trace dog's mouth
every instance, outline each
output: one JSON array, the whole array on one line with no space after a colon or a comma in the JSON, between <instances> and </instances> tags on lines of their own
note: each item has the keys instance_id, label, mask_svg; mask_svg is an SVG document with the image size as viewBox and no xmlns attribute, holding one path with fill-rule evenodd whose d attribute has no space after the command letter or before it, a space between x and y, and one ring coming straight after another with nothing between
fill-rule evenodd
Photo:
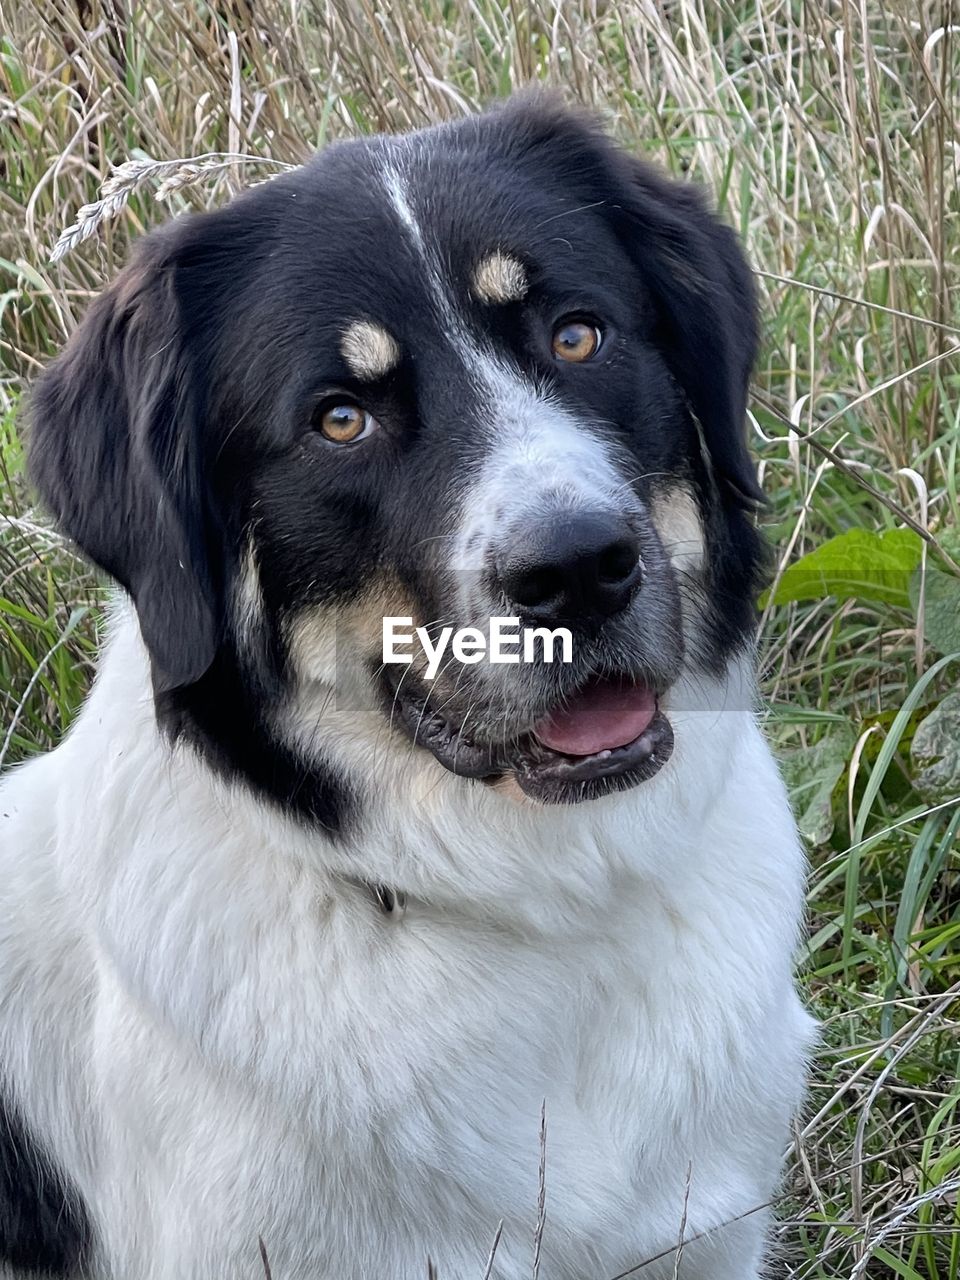
<instances>
[{"instance_id":1,"label":"dog's mouth","mask_svg":"<svg viewBox=\"0 0 960 1280\"><path fill-rule=\"evenodd\" d=\"M649 685L626 678L594 678L513 741L486 743L476 740L469 731L467 720L460 721L431 705L429 694L408 676L388 685L390 717L401 724L416 745L430 751L445 768L458 775L493 782L511 775L526 795L545 803L576 803L618 790L625 790L653 777L669 759L673 749L673 730L660 705L661 692Z\"/></svg>"}]
</instances>

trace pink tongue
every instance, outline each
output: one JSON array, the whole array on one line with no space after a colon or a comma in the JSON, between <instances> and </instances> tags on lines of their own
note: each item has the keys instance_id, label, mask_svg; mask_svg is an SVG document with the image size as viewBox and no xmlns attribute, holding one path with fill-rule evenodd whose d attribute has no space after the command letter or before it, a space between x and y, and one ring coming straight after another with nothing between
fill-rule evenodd
<instances>
[{"instance_id":1,"label":"pink tongue","mask_svg":"<svg viewBox=\"0 0 960 1280\"><path fill-rule=\"evenodd\" d=\"M586 687L564 708L553 713L534 727L535 736L550 749L564 754L584 756L623 746L640 736L654 719L657 709L655 692L643 685L624 686L611 682L597 682Z\"/></svg>"}]
</instances>

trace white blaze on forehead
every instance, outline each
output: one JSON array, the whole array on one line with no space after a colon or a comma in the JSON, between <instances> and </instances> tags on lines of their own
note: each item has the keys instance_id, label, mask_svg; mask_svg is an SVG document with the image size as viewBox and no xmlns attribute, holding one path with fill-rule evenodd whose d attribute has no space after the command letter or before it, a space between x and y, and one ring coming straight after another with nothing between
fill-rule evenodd
<instances>
[{"instance_id":1,"label":"white blaze on forehead","mask_svg":"<svg viewBox=\"0 0 960 1280\"><path fill-rule=\"evenodd\" d=\"M524 266L514 258L498 250L483 258L477 265L473 273L471 289L478 301L494 304L504 304L520 300L527 294L528 282Z\"/></svg>"},{"instance_id":2,"label":"white blaze on forehead","mask_svg":"<svg viewBox=\"0 0 960 1280\"><path fill-rule=\"evenodd\" d=\"M464 380L477 398L478 429L486 437L481 447L484 458L467 491L461 495L461 525L453 547L453 569L480 569L491 541L517 520L557 509L621 509L626 503L623 478L607 445L597 434L494 351L458 307L441 248L429 239L429 225L416 217L402 173L392 163L385 168L383 178L387 195L423 264L425 281L448 339L462 361ZM480 267L491 264L486 283L503 288L527 285L522 265L501 252L483 258Z\"/></svg>"},{"instance_id":3,"label":"white blaze on forehead","mask_svg":"<svg viewBox=\"0 0 960 1280\"><path fill-rule=\"evenodd\" d=\"M703 567L705 559L705 540L703 526L697 502L690 488L683 483L656 490L651 499L651 518L660 538L666 553L675 567L682 570L695 570Z\"/></svg>"},{"instance_id":4,"label":"white blaze on forehead","mask_svg":"<svg viewBox=\"0 0 960 1280\"><path fill-rule=\"evenodd\" d=\"M408 234L422 263L424 271L424 281L433 299L447 335L459 348L464 344L464 326L462 317L458 315L449 290L450 282L441 264L442 256L435 245L428 242L411 204L403 175L393 164L389 164L382 173L387 196L402 225Z\"/></svg>"},{"instance_id":5,"label":"white blaze on forehead","mask_svg":"<svg viewBox=\"0 0 960 1280\"><path fill-rule=\"evenodd\" d=\"M370 321L355 321L343 332L340 344L341 353L355 376L365 380L371 380L383 377L399 364L401 354L399 345L390 333L382 326Z\"/></svg>"},{"instance_id":6,"label":"white blaze on forehead","mask_svg":"<svg viewBox=\"0 0 960 1280\"><path fill-rule=\"evenodd\" d=\"M419 248L423 250L423 239L420 227L412 209L402 177L399 171L393 167L388 167L383 174L388 197L400 219L413 238Z\"/></svg>"}]
</instances>

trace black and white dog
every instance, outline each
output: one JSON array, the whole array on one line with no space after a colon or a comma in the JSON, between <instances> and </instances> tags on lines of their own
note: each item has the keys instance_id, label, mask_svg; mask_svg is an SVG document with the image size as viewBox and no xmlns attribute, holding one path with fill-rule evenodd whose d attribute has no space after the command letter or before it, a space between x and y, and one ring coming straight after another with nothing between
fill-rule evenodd
<instances>
[{"instance_id":1,"label":"black and white dog","mask_svg":"<svg viewBox=\"0 0 960 1280\"><path fill-rule=\"evenodd\" d=\"M91 698L58 750L12 773L0 792L0 1272L121 1280L255 1280L262 1237L276 1280L422 1280L430 1257L441 1280L479 1280L501 1219L493 1276L528 1278L545 1157L542 1275L551 1280L672 1277L680 1232L688 1280L752 1280L761 1274L769 1209L801 1088L811 1029L791 983L805 871L783 787L753 713L753 604L762 556L749 508L759 493L744 439L745 402L757 331L751 277L734 237L689 186L676 186L617 150L591 122L537 98L409 136L346 142L209 215L180 218L149 237L39 382L32 401L32 475L63 530L125 589ZM493 615L572 632L571 662L446 662L431 681L418 654L408 666L383 663L383 618L484 629Z\"/></svg>"}]
</instances>

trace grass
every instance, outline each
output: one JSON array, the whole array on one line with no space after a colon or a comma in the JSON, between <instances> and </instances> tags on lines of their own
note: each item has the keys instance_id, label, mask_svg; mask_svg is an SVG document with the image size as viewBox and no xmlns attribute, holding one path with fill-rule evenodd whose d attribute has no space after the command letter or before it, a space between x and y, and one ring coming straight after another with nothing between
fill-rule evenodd
<instances>
[{"instance_id":1,"label":"grass","mask_svg":"<svg viewBox=\"0 0 960 1280\"><path fill-rule=\"evenodd\" d=\"M953 1280L960 1276L960 693L960 587L957 470L960 412L960 8L951 0L574 0L356 1L309 7L277 0L120 4L99 0L0 1L0 758L5 764L51 746L70 721L91 678L101 588L45 528L23 483L16 406L38 365L63 342L89 298L121 264L131 238L177 210L215 204L270 171L263 161L294 163L331 138L452 118L529 81L552 82L601 112L623 141L681 178L708 184L760 270L766 342L755 380L751 429L771 506L763 518L778 553L778 574L762 611L761 654L768 731L781 756L812 861L802 983L825 1028L807 1112L792 1149L780 1210L777 1275L805 1280L847 1277ZM51 249L117 165L129 161L122 198L58 264L50 264ZM255 157L221 163L183 167L195 157Z\"/></svg>"}]
</instances>

